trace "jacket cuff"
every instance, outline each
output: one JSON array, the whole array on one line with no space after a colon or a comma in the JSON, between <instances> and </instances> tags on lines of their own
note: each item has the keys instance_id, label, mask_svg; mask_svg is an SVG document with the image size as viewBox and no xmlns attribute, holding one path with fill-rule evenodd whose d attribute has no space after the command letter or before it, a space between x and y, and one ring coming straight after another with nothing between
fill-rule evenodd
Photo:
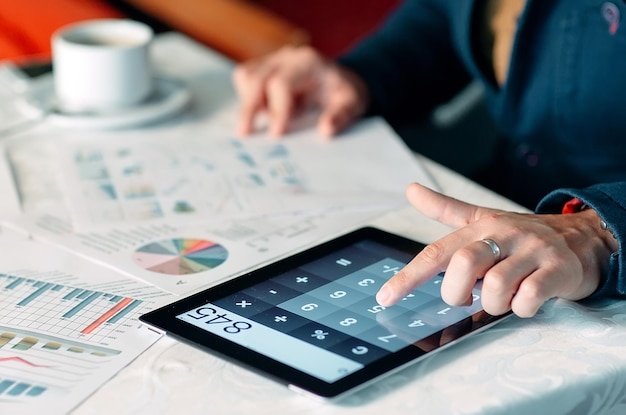
<instances>
[{"instance_id":1,"label":"jacket cuff","mask_svg":"<svg viewBox=\"0 0 626 415\"><path fill-rule=\"evenodd\" d=\"M535 211L540 214L549 213L561 213L564 204L573 198L578 198L585 204L596 211L598 215L607 225L608 229L618 241L619 250L611 255L608 269L597 290L593 293L591 297L605 297L626 296L626 259L623 251L626 238L626 230L623 226L617 226L616 224L623 224L625 215L624 208L606 193L598 189L588 188L586 189L560 189L550 193L540 201Z\"/></svg>"}]
</instances>

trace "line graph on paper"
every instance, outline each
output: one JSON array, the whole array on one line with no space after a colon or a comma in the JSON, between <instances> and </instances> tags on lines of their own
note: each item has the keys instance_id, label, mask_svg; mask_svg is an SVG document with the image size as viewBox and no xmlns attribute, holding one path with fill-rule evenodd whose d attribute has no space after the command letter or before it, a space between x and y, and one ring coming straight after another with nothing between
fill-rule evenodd
<instances>
[{"instance_id":1,"label":"line graph on paper","mask_svg":"<svg viewBox=\"0 0 626 415\"><path fill-rule=\"evenodd\" d=\"M74 386L84 381L102 366L107 364L121 352L111 348L107 348L47 335L31 331L0 326L0 400L26 401L51 394L60 395L64 394Z\"/></svg>"}]
</instances>

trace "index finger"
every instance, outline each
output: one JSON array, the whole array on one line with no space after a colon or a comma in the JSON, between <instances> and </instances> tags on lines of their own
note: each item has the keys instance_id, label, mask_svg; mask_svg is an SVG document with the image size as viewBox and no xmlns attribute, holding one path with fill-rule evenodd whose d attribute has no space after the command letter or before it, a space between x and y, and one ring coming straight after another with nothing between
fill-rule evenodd
<instances>
[{"instance_id":1,"label":"index finger","mask_svg":"<svg viewBox=\"0 0 626 415\"><path fill-rule=\"evenodd\" d=\"M465 226L476 221L485 215L498 213L500 211L477 206L446 196L417 183L413 183L407 187L407 198L416 209L425 215L447 225L460 228L426 247L411 261L379 290L376 299L382 305L391 305L408 294L415 288L446 269L452 256L458 250L477 238L474 229Z\"/></svg>"},{"instance_id":2,"label":"index finger","mask_svg":"<svg viewBox=\"0 0 626 415\"><path fill-rule=\"evenodd\" d=\"M459 228L475 221L486 215L498 213L502 211L474 205L442 194L425 186L418 183L412 183L407 187L406 192L407 198L414 208L423 214L444 224L455 228Z\"/></svg>"},{"instance_id":3,"label":"index finger","mask_svg":"<svg viewBox=\"0 0 626 415\"><path fill-rule=\"evenodd\" d=\"M421 251L403 268L393 277L384 284L376 295L376 299L379 304L385 306L390 306L406 296L417 287L422 284L431 279L441 272L446 270L452 256L456 251L466 244L468 239L473 237L474 231L467 228L463 228L444 237L428 245Z\"/></svg>"}]
</instances>

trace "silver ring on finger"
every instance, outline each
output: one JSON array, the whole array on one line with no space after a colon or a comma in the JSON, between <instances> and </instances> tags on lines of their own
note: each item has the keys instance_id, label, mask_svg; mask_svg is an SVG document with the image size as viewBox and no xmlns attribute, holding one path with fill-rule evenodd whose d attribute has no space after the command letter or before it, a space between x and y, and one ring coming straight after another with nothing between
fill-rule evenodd
<instances>
[{"instance_id":1,"label":"silver ring on finger","mask_svg":"<svg viewBox=\"0 0 626 415\"><path fill-rule=\"evenodd\" d=\"M494 257L495 263L499 262L501 259L501 250L498 244L492 239L484 238L486 239L481 239L480 242L482 242L489 246L491 250Z\"/></svg>"}]
</instances>

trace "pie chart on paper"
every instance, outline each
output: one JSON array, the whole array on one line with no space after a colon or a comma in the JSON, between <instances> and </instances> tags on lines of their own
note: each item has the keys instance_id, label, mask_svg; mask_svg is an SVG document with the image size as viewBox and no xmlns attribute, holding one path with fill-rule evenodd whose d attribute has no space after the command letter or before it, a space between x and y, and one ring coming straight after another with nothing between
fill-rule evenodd
<instances>
[{"instance_id":1,"label":"pie chart on paper","mask_svg":"<svg viewBox=\"0 0 626 415\"><path fill-rule=\"evenodd\" d=\"M172 275L182 275L198 273L212 269L223 263L228 258L228 251L220 244L207 240L199 239L176 238L149 243L137 249L136 249L132 256L133 261L143 269L157 273Z\"/></svg>"}]
</instances>

